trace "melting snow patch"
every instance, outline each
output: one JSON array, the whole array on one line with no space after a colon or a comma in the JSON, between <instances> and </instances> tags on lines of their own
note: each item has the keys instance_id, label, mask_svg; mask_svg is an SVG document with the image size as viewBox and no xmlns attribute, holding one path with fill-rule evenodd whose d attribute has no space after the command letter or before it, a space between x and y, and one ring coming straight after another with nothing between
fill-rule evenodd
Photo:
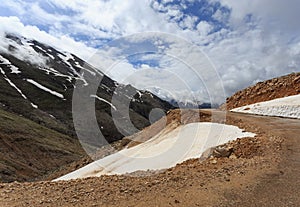
<instances>
[{"instance_id":1,"label":"melting snow patch","mask_svg":"<svg viewBox=\"0 0 300 207\"><path fill-rule=\"evenodd\" d=\"M58 55L64 62L73 72L73 73L79 77L78 79L83 81L85 87L86 86L88 85L88 83L84 78L84 74L82 74L78 73L70 63L70 62L67 61L70 60L74 60L74 56L73 58L72 54L68 53L65 53L66 56L62 55L63 54L58 54Z\"/></svg>"},{"instance_id":2,"label":"melting snow patch","mask_svg":"<svg viewBox=\"0 0 300 207\"><path fill-rule=\"evenodd\" d=\"M138 89L137 92L139 94L139 98L143 97L142 96L142 94Z\"/></svg>"},{"instance_id":3,"label":"melting snow patch","mask_svg":"<svg viewBox=\"0 0 300 207\"><path fill-rule=\"evenodd\" d=\"M47 87L44 86L31 79L27 79L27 83L28 82L45 91L53 95L63 99L64 97L63 95L57 92L47 88Z\"/></svg>"},{"instance_id":4,"label":"melting snow patch","mask_svg":"<svg viewBox=\"0 0 300 207\"><path fill-rule=\"evenodd\" d=\"M32 103L31 104L32 107L37 109L38 107L38 106Z\"/></svg>"},{"instance_id":5,"label":"melting snow patch","mask_svg":"<svg viewBox=\"0 0 300 207\"><path fill-rule=\"evenodd\" d=\"M6 64L7 65L11 64L9 60L8 60L2 56L0 54L0 58L1 64Z\"/></svg>"},{"instance_id":6,"label":"melting snow patch","mask_svg":"<svg viewBox=\"0 0 300 207\"><path fill-rule=\"evenodd\" d=\"M268 116L276 116L290 118L295 118L300 119L300 94L298 95L290 96L282 98L275 99L270 101L262 102L257 103L237 108L231 110L232 112L236 112L252 114Z\"/></svg>"},{"instance_id":7,"label":"melting snow patch","mask_svg":"<svg viewBox=\"0 0 300 207\"><path fill-rule=\"evenodd\" d=\"M17 74L22 72L18 70L20 69L13 65L10 65L11 73Z\"/></svg>"},{"instance_id":8,"label":"melting snow patch","mask_svg":"<svg viewBox=\"0 0 300 207\"><path fill-rule=\"evenodd\" d=\"M25 99L27 99L27 98L17 86L7 77L3 69L1 68L0 67L0 72L3 74L4 78L10 85L11 86L16 89L21 96Z\"/></svg>"},{"instance_id":9,"label":"melting snow patch","mask_svg":"<svg viewBox=\"0 0 300 207\"><path fill-rule=\"evenodd\" d=\"M5 71L1 68L0 67L0 71L4 78L9 84L11 86L16 90L17 90L17 91L24 99L28 100L28 99L18 87L6 76ZM36 105L32 103L31 104L33 108L38 108L37 105Z\"/></svg>"},{"instance_id":10,"label":"melting snow patch","mask_svg":"<svg viewBox=\"0 0 300 207\"><path fill-rule=\"evenodd\" d=\"M47 54L51 59L55 60L55 57L52 55L48 53Z\"/></svg>"},{"instance_id":11,"label":"melting snow patch","mask_svg":"<svg viewBox=\"0 0 300 207\"><path fill-rule=\"evenodd\" d=\"M45 53L47 53L44 49L37 45L35 45L36 48Z\"/></svg>"},{"instance_id":12,"label":"melting snow patch","mask_svg":"<svg viewBox=\"0 0 300 207\"><path fill-rule=\"evenodd\" d=\"M254 137L255 134L246 132L235 126L214 123L206 122L201 122L180 126L172 131L164 130L146 142L131 148L124 149L116 153L103 158L55 180L65 180L88 177L116 174L122 174L134 172L140 170L159 170L173 167L177 164L192 158L200 158L203 152L208 149L228 142L229 141L245 137Z\"/></svg>"},{"instance_id":13,"label":"melting snow patch","mask_svg":"<svg viewBox=\"0 0 300 207\"><path fill-rule=\"evenodd\" d=\"M52 118L55 119L56 119L55 116L54 116L51 114L48 115Z\"/></svg>"},{"instance_id":14,"label":"melting snow patch","mask_svg":"<svg viewBox=\"0 0 300 207\"><path fill-rule=\"evenodd\" d=\"M70 75L65 75L61 73L60 73L54 69L52 68L39 67L39 69L45 71L47 75L48 74L49 75L51 73L55 74L53 75L59 77L63 77L70 82L72 82L72 79L76 77L73 77L72 74Z\"/></svg>"},{"instance_id":15,"label":"melting snow patch","mask_svg":"<svg viewBox=\"0 0 300 207\"><path fill-rule=\"evenodd\" d=\"M116 107L112 104L106 100L97 96L98 95L90 95L91 98L95 98L108 104L115 110L116 110Z\"/></svg>"},{"instance_id":16,"label":"melting snow patch","mask_svg":"<svg viewBox=\"0 0 300 207\"><path fill-rule=\"evenodd\" d=\"M17 74L22 72L18 70L20 69L16 67L17 66L12 65L10 61L2 56L0 54L0 59L1 63L0 64L3 64L8 66L9 68L10 66L11 72L12 73Z\"/></svg>"}]
</instances>

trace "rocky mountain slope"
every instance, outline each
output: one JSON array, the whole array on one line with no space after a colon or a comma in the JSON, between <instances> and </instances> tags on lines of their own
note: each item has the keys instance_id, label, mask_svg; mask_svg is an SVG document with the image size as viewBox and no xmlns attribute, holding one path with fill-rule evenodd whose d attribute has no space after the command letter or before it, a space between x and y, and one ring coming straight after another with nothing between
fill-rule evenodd
<instances>
[{"instance_id":1,"label":"rocky mountain slope","mask_svg":"<svg viewBox=\"0 0 300 207\"><path fill-rule=\"evenodd\" d=\"M288 96L300 94L300 73L293 73L288 75L257 83L256 85L247 88L237 92L226 100L226 107L224 104L221 108L229 110L239 107L252 104L259 102L267 101Z\"/></svg>"},{"instance_id":2,"label":"rocky mountain slope","mask_svg":"<svg viewBox=\"0 0 300 207\"><path fill-rule=\"evenodd\" d=\"M114 81L92 66L80 59L76 55L64 52L39 42L10 34L6 34L1 40L0 59L0 118L2 119L0 131L1 151L0 164L0 175L1 181L24 180L32 179L41 175L46 171L53 170L60 166L75 160L85 154L78 142L73 124L72 109L72 98L75 87L82 88L89 87L89 81L88 76L96 76L102 80L95 94L84 94L95 101L96 118L102 133L109 143L119 140L124 136L115 127L111 112L112 107L111 100L117 87L134 94L133 98L120 94L124 101L129 103L129 116L134 126L139 130L151 124L148 117L152 108L159 108L166 111L174 107L147 91L140 91L129 85L123 85ZM31 169L26 173L20 172L24 169ZM85 145L95 145L92 142ZM23 166L18 170L16 166ZM54 158L53 162L49 161Z\"/></svg>"}]
</instances>

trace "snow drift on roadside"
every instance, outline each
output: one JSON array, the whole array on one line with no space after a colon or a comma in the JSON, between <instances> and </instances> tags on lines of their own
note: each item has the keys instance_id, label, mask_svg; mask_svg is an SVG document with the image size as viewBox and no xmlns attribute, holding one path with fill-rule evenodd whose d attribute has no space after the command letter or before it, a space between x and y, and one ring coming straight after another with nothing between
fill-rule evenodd
<instances>
[{"instance_id":1,"label":"snow drift on roadside","mask_svg":"<svg viewBox=\"0 0 300 207\"><path fill-rule=\"evenodd\" d=\"M296 118L300 119L300 94L298 95L290 96L282 98L275 99L270 101L262 102L257 103L237 108L230 110L233 112L247 113L252 114L270 116L275 116L291 118Z\"/></svg>"},{"instance_id":2,"label":"snow drift on roadside","mask_svg":"<svg viewBox=\"0 0 300 207\"><path fill-rule=\"evenodd\" d=\"M131 148L127 148L116 153L94 162L82 168L57 179L54 181L61 180L65 180L88 177L116 174L122 174L129 173L140 170L155 170L166 169L174 166L177 164L192 158L200 158L204 151L212 147L223 144L231 140L244 137L252 137L256 134L245 132L244 131L235 126L206 122L196 123L180 126L174 130L169 132L167 128L146 142Z\"/></svg>"}]
</instances>

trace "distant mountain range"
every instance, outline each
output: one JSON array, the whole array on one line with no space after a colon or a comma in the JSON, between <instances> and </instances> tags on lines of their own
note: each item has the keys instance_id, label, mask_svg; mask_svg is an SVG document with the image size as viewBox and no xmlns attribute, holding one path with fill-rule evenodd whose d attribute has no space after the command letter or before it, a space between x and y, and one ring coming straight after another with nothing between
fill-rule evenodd
<instances>
[{"instance_id":1,"label":"distant mountain range","mask_svg":"<svg viewBox=\"0 0 300 207\"><path fill-rule=\"evenodd\" d=\"M206 109L213 108L217 108L220 106L217 104L213 104L205 102L201 102L195 101L197 102L188 101L184 102L180 101L177 101L173 99L169 101L174 107L179 108L196 109Z\"/></svg>"}]
</instances>

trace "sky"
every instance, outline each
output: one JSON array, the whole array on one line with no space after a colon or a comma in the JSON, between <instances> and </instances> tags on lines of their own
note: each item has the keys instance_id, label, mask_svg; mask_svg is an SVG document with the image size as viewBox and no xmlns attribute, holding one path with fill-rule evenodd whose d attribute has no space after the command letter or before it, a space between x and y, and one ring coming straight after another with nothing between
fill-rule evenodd
<instances>
[{"instance_id":1,"label":"sky","mask_svg":"<svg viewBox=\"0 0 300 207\"><path fill-rule=\"evenodd\" d=\"M84 0L35 0L7 0L0 3L0 36L7 32L15 33L31 39L35 39L55 47L75 54L97 67L112 78L123 83L129 83L141 89L147 89L163 98L184 101L214 102L219 103L224 102L226 97L231 95L235 92L259 81L299 71L300 50L300 15L298 11L300 4L298 0L285 1L281 0L245 0L241 1L231 0L142 0Z\"/></svg>"}]
</instances>

